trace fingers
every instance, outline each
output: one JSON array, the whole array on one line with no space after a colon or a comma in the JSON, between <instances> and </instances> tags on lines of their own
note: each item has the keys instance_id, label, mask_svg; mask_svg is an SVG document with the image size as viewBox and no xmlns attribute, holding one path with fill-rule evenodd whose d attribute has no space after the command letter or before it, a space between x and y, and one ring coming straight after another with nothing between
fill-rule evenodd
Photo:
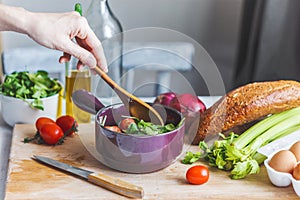
<instances>
[{"instance_id":1,"label":"fingers","mask_svg":"<svg viewBox=\"0 0 300 200\"><path fill-rule=\"evenodd\" d=\"M91 52L90 52L84 48L83 48L77 44L70 40L69 40L64 44L65 48L64 52L65 51L64 55L67 54L71 54L79 60L80 60L82 64L89 66L91 68L93 68L97 66L97 62L95 58ZM65 57L63 56L61 56L63 62L65 59Z\"/></svg>"},{"instance_id":2,"label":"fingers","mask_svg":"<svg viewBox=\"0 0 300 200\"><path fill-rule=\"evenodd\" d=\"M81 41L81 45L75 43L70 40L70 41L65 44L64 45L65 53L59 58L59 62L62 63L69 62L71 57L70 53L71 54L79 60L77 67L78 69L85 65L89 66L92 69L98 66L99 67L105 72L107 72L108 71L105 57L103 52L100 48L100 56L98 56L97 61L93 53L95 51L88 51L82 43Z\"/></svg>"},{"instance_id":3,"label":"fingers","mask_svg":"<svg viewBox=\"0 0 300 200\"><path fill-rule=\"evenodd\" d=\"M94 32L91 29L87 23L86 24L86 34L83 33L85 32L79 32L82 34L78 34L76 38L77 43L82 47L86 49L91 52L94 56L96 60L97 64L100 68L106 72L108 71L107 68L107 62L105 57L103 48L101 43L98 39Z\"/></svg>"},{"instance_id":4,"label":"fingers","mask_svg":"<svg viewBox=\"0 0 300 200\"><path fill-rule=\"evenodd\" d=\"M81 69L80 68L84 67L84 64L79 60L77 63L77 69Z\"/></svg>"},{"instance_id":5,"label":"fingers","mask_svg":"<svg viewBox=\"0 0 300 200\"><path fill-rule=\"evenodd\" d=\"M97 63L99 63L98 65L106 72L108 72L107 62L104 54L104 51L101 44L100 46L96 46L93 50L94 51L92 51L94 55L98 55L96 57Z\"/></svg>"},{"instance_id":6,"label":"fingers","mask_svg":"<svg viewBox=\"0 0 300 200\"><path fill-rule=\"evenodd\" d=\"M61 63L65 63L70 61L71 57L71 55L66 53L63 53L63 57L62 55L59 59L60 64Z\"/></svg>"},{"instance_id":7,"label":"fingers","mask_svg":"<svg viewBox=\"0 0 300 200\"><path fill-rule=\"evenodd\" d=\"M55 38L54 40L50 40L50 44L46 45L44 39L40 43L44 45L64 52L64 54L59 58L59 62L62 63L70 61L71 55L75 57L79 60L78 67L85 65L89 66L92 69L98 66L104 71L107 72L107 64L101 42L99 40L88 24L86 18L79 16L77 12L73 12L71 13L67 13L61 16L60 16L59 20L55 20L55 28L47 31L53 34L51 38ZM75 37L77 43L73 42Z\"/></svg>"}]
</instances>

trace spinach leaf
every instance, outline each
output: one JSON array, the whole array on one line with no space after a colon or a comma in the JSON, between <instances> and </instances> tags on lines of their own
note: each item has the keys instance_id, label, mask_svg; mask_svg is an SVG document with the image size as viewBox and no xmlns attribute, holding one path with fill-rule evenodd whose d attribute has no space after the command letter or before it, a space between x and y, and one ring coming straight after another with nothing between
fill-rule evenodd
<instances>
[{"instance_id":1,"label":"spinach leaf","mask_svg":"<svg viewBox=\"0 0 300 200\"><path fill-rule=\"evenodd\" d=\"M136 123L134 123L130 124L126 131L126 134L148 135L156 135L161 134L172 131L176 129L182 125L184 121L184 119L183 118L177 126L173 125L175 124L170 123L163 126L159 125L156 125L150 122L145 122L144 120L140 120L136 118L134 118Z\"/></svg>"},{"instance_id":2,"label":"spinach leaf","mask_svg":"<svg viewBox=\"0 0 300 200\"><path fill-rule=\"evenodd\" d=\"M43 103L41 99L43 98L52 96L58 93L63 88L56 79L51 79L49 76L47 71L40 70L34 73L27 72L29 71L14 72L6 76L4 82L0 86L0 94L12 97L19 98L25 101L28 99L34 99L33 103L29 103L30 106L37 109L44 110Z\"/></svg>"}]
</instances>

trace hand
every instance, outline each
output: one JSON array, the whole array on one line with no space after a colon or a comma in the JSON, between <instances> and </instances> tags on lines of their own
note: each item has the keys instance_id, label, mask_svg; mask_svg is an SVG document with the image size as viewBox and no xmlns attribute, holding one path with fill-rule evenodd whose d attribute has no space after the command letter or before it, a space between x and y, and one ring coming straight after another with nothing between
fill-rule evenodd
<instances>
[{"instance_id":1,"label":"hand","mask_svg":"<svg viewBox=\"0 0 300 200\"><path fill-rule=\"evenodd\" d=\"M64 55L60 57L59 62L63 63L69 61L71 57L71 55L79 59L77 69L84 65L88 65L91 69L97 66L99 66L103 71L107 72L107 65L103 49L101 43L96 36L89 26L87 20L78 13L74 11L75 12L61 13L62 14L54 13L32 13L32 21L27 22L31 24L27 26L31 28L26 31L33 40L42 45L46 47L62 51ZM74 37L77 43L74 42Z\"/></svg>"}]
</instances>

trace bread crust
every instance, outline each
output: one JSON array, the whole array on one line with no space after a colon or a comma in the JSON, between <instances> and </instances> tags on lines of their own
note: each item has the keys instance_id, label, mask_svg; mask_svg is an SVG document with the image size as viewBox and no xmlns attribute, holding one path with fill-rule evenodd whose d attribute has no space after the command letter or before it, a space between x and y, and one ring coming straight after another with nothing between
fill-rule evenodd
<instances>
[{"instance_id":1,"label":"bread crust","mask_svg":"<svg viewBox=\"0 0 300 200\"><path fill-rule=\"evenodd\" d=\"M300 106L300 83L292 80L280 80L276 81L256 82L245 85L233 90L222 97L214 104L203 113L201 115L197 133L193 141L193 144L199 144L200 141L216 136L218 133L227 131L233 128L259 119L270 114L274 114L296 107Z\"/></svg>"}]
</instances>

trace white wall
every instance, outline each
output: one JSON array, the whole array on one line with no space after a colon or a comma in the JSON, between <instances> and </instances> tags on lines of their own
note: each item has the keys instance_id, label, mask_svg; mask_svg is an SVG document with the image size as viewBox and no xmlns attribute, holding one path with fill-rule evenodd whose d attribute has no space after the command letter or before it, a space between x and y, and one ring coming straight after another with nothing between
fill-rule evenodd
<instances>
[{"instance_id":1,"label":"white wall","mask_svg":"<svg viewBox=\"0 0 300 200\"><path fill-rule=\"evenodd\" d=\"M229 86L232 72L232 67L234 63L235 52L237 43L239 23L241 12L242 0L150 0L109 0L112 9L121 22L124 30L128 30L140 27L161 27L175 30L187 35L201 44L205 48L215 61L221 72L226 85ZM72 11L75 3L80 2L86 11L91 0L50 0L46 1L34 0L2 0L3 4L21 6L32 11L59 12ZM3 34L4 49L22 46L30 46L37 45L25 36L15 33L7 32Z\"/></svg>"}]
</instances>

